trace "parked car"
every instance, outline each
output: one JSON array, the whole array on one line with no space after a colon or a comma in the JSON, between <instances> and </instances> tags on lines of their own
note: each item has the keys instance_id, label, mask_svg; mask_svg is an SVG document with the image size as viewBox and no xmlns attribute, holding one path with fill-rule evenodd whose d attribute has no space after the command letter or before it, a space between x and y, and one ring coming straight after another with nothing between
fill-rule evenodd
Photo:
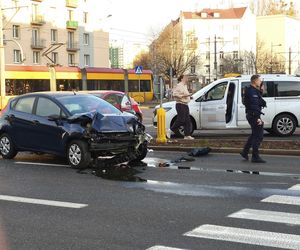
<instances>
[{"instance_id":1,"label":"parked car","mask_svg":"<svg viewBox=\"0 0 300 250\"><path fill-rule=\"evenodd\" d=\"M245 114L245 107L242 102L243 95L245 87L250 85L250 76L245 76L226 78L215 81L201 89L193 95L193 99L190 101L189 106L192 124L192 131L202 129L244 129L249 127ZM283 75L262 75L264 86L263 96L268 106L262 111L266 114L262 116L265 130L280 136L289 136L293 134L295 130L300 124L300 77ZM175 107L175 102L168 102L163 104L163 107L166 111L166 124L169 129L175 121L177 115ZM154 112L154 117L153 121L155 127L157 124L156 109L160 107L157 106ZM183 134L183 130L180 130L180 134Z\"/></svg>"},{"instance_id":2,"label":"parked car","mask_svg":"<svg viewBox=\"0 0 300 250\"><path fill-rule=\"evenodd\" d=\"M8 105L3 109L0 115L0 152L3 158L8 159L14 158L19 151L29 151L53 154L66 157L70 165L75 168L84 168L97 161L99 157L109 158L115 162L133 160L142 160L147 155L147 141L149 137L145 132L145 128L137 119L134 115L127 113L123 113L112 105L105 101L92 95L79 93L67 92L43 92L39 93L32 93L19 96L9 101Z\"/></svg>"},{"instance_id":3,"label":"parked car","mask_svg":"<svg viewBox=\"0 0 300 250\"><path fill-rule=\"evenodd\" d=\"M138 103L131 97L130 97L125 93L120 91L106 90L97 90L93 91L87 91L87 93L94 95L103 99L107 101L123 112L125 111L128 112L135 114L140 122L144 121L143 120L143 114L141 109L140 108Z\"/></svg>"}]
</instances>

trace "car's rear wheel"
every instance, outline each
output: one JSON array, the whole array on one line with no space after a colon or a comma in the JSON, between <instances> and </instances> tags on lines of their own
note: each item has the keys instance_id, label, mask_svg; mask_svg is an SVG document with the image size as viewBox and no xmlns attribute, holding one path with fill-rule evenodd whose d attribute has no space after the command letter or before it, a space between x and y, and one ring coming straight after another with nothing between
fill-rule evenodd
<instances>
[{"instance_id":1,"label":"car's rear wheel","mask_svg":"<svg viewBox=\"0 0 300 250\"><path fill-rule=\"evenodd\" d=\"M74 140L70 142L67 149L67 158L69 163L72 168L79 169L87 168L90 164L92 159L91 156L91 154L88 149L88 145L87 142L78 140Z\"/></svg>"},{"instance_id":2,"label":"car's rear wheel","mask_svg":"<svg viewBox=\"0 0 300 250\"><path fill-rule=\"evenodd\" d=\"M0 152L3 158L6 159L13 159L16 155L18 153L13 142L11 138L8 134L5 133L0 136Z\"/></svg>"}]
</instances>

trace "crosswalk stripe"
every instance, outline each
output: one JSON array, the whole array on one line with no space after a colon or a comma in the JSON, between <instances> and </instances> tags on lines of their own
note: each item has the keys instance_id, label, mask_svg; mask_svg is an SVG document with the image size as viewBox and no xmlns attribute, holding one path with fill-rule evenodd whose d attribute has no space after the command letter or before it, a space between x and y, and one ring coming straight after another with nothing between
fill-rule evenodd
<instances>
[{"instance_id":1,"label":"crosswalk stripe","mask_svg":"<svg viewBox=\"0 0 300 250\"><path fill-rule=\"evenodd\" d=\"M86 207L89 205L87 204L75 203L67 202L55 201L51 200L37 199L21 197L14 196L0 195L0 200L16 202L24 203L28 203L41 205L54 206L58 207L75 208L79 209L80 208Z\"/></svg>"},{"instance_id":2,"label":"crosswalk stripe","mask_svg":"<svg viewBox=\"0 0 300 250\"><path fill-rule=\"evenodd\" d=\"M184 234L184 236L194 237L225 241L241 243L271 247L274 247L286 249L300 249L300 236L298 235L287 234L256 230L229 227L213 225L206 224L199 227L191 231Z\"/></svg>"},{"instance_id":3,"label":"crosswalk stripe","mask_svg":"<svg viewBox=\"0 0 300 250\"><path fill-rule=\"evenodd\" d=\"M156 245L158 246L154 246L152 247L145 250L184 250L186 249L176 248L168 247L164 246Z\"/></svg>"},{"instance_id":4,"label":"crosswalk stripe","mask_svg":"<svg viewBox=\"0 0 300 250\"><path fill-rule=\"evenodd\" d=\"M288 189L289 190L291 190L300 191L300 184L297 184Z\"/></svg>"},{"instance_id":5,"label":"crosswalk stripe","mask_svg":"<svg viewBox=\"0 0 300 250\"><path fill-rule=\"evenodd\" d=\"M272 195L262 200L262 202L277 203L281 204L296 205L300 206L300 197L290 196L276 195Z\"/></svg>"},{"instance_id":6,"label":"crosswalk stripe","mask_svg":"<svg viewBox=\"0 0 300 250\"><path fill-rule=\"evenodd\" d=\"M230 215L227 217L234 218L262 221L279 223L283 223L296 225L300 225L300 214L292 213L279 212L263 210L247 209L243 209L239 211Z\"/></svg>"}]
</instances>

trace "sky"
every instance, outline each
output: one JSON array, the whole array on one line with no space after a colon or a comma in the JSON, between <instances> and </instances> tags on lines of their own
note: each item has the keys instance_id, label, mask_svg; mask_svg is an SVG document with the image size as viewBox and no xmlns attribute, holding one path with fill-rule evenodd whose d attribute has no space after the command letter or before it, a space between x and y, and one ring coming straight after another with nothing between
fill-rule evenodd
<instances>
[{"instance_id":1,"label":"sky","mask_svg":"<svg viewBox=\"0 0 300 250\"><path fill-rule=\"evenodd\" d=\"M148 44L158 32L172 20L174 20L179 17L180 11L193 11L209 7L216 7L216 5L222 6L222 4L226 4L231 1L234 4L240 5L244 6L250 0L100 0L98 8L102 10L101 15L105 16L102 20L104 24L103 24L110 33L111 40L114 40L132 43L143 44ZM294 0L298 5L300 10L300 0ZM104 18L109 15L112 16L108 18Z\"/></svg>"}]
</instances>

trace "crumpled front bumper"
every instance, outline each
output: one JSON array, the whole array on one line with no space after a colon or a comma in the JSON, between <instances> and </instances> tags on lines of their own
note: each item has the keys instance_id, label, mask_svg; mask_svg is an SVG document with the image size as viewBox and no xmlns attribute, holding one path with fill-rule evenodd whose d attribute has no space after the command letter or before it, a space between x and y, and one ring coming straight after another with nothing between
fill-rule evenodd
<instances>
[{"instance_id":1,"label":"crumpled front bumper","mask_svg":"<svg viewBox=\"0 0 300 250\"><path fill-rule=\"evenodd\" d=\"M100 152L112 154L116 154L129 151L134 151L138 149L140 145L146 141L148 142L152 139L151 135L150 135L146 133L142 133L144 134L134 135L130 134L122 135L118 134L114 135L106 134L105 135L101 134L92 136L90 140L89 141L89 147L91 152Z\"/></svg>"}]
</instances>

